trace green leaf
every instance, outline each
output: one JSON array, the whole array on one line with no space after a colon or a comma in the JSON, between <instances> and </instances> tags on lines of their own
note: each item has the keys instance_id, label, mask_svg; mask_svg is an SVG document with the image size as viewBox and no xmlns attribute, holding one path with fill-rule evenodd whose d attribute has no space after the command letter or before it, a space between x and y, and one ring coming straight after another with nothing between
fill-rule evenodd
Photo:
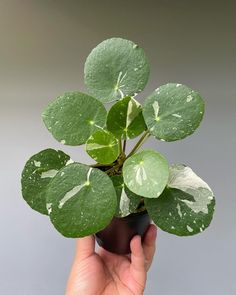
<instances>
[{"instance_id":1,"label":"green leaf","mask_svg":"<svg viewBox=\"0 0 236 295\"><path fill-rule=\"evenodd\" d=\"M66 237L81 237L96 233L104 228L109 224L115 213L117 204L117 199L115 190L111 180L105 173L98 169L90 167L86 165L78 163L74 163L67 166L60 171L50 183L47 192L47 205L49 209L49 214L51 221L56 229L63 235Z\"/></svg>"},{"instance_id":2,"label":"green leaf","mask_svg":"<svg viewBox=\"0 0 236 295\"><path fill-rule=\"evenodd\" d=\"M143 118L141 105L134 99L130 97L125 97L119 101L114 104L111 108L108 113L107 120L107 129L113 133L117 138L122 139L130 139L136 137L142 133L146 129L146 125Z\"/></svg>"},{"instance_id":3,"label":"green leaf","mask_svg":"<svg viewBox=\"0 0 236 295\"><path fill-rule=\"evenodd\" d=\"M70 157L61 151L57 151L52 149L46 149L32 156L27 162L23 170L21 179L22 191L23 198L24 198L31 208L43 214L47 215L48 213L46 206L46 193L47 187L52 178L56 175L59 170L67 164L70 159Z\"/></svg>"},{"instance_id":4,"label":"green leaf","mask_svg":"<svg viewBox=\"0 0 236 295\"><path fill-rule=\"evenodd\" d=\"M187 236L196 234L206 229L209 225L213 216L215 205L215 201L212 190L210 188L205 182L192 171L192 169L183 165L173 165L170 169L170 174L168 186L163 193L158 199L145 200L145 205L150 216L158 227L167 232L180 236Z\"/></svg>"},{"instance_id":5,"label":"green leaf","mask_svg":"<svg viewBox=\"0 0 236 295\"><path fill-rule=\"evenodd\" d=\"M44 123L48 129L52 134L54 138L63 144L70 145L74 146L84 144L92 133L99 128L101 128L105 125L107 112L105 108L101 102L94 98L86 94L78 92L69 92L59 97L51 103L48 106L42 115Z\"/></svg>"},{"instance_id":6,"label":"green leaf","mask_svg":"<svg viewBox=\"0 0 236 295\"><path fill-rule=\"evenodd\" d=\"M112 38L104 41L95 47L89 55L86 61L84 70L85 76L85 83L87 86L89 93L103 102L110 102L126 96L133 96L142 91L147 83L149 75L149 63L143 49L131 41L119 38Z\"/></svg>"},{"instance_id":7,"label":"green leaf","mask_svg":"<svg viewBox=\"0 0 236 295\"><path fill-rule=\"evenodd\" d=\"M130 191L124 183L124 181L122 175L115 175L111 177L111 178L116 191L117 197L117 205L116 216L119 217L123 217L127 216L132 213L136 212L136 210L140 202L142 197L137 195Z\"/></svg>"},{"instance_id":8,"label":"green leaf","mask_svg":"<svg viewBox=\"0 0 236 295\"><path fill-rule=\"evenodd\" d=\"M96 132L91 135L87 141L86 146L86 150L89 155L96 161L99 163L104 164L109 164L116 160L119 155L120 152L119 143L118 141L112 133L106 130L97 130Z\"/></svg>"},{"instance_id":9,"label":"green leaf","mask_svg":"<svg viewBox=\"0 0 236 295\"><path fill-rule=\"evenodd\" d=\"M133 155L126 160L123 167L123 173L124 181L127 186L130 190L138 195L143 196L147 198L156 198L160 196L164 189L167 183L169 174L168 163L164 156L159 153L152 150L146 150Z\"/></svg>"},{"instance_id":10,"label":"green leaf","mask_svg":"<svg viewBox=\"0 0 236 295\"><path fill-rule=\"evenodd\" d=\"M198 93L181 84L169 83L158 88L145 100L143 110L143 115L147 126L150 133L158 139L165 141L173 141L182 139L193 133L198 127L203 117L204 111L204 102Z\"/></svg>"}]
</instances>

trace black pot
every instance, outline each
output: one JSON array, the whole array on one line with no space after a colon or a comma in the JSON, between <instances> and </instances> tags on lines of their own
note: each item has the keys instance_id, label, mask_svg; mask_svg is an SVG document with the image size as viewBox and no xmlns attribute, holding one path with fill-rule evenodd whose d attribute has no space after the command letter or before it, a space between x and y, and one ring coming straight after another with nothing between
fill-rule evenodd
<instances>
[{"instance_id":1,"label":"black pot","mask_svg":"<svg viewBox=\"0 0 236 295\"><path fill-rule=\"evenodd\" d=\"M151 221L147 211L141 211L143 212L135 213L131 214L125 217L121 218L114 217L109 225L104 229L95 234L96 242L102 247L108 251L117 254L123 254L123 255L131 253L130 246L130 242L134 235L140 235L143 240L144 235Z\"/></svg>"}]
</instances>

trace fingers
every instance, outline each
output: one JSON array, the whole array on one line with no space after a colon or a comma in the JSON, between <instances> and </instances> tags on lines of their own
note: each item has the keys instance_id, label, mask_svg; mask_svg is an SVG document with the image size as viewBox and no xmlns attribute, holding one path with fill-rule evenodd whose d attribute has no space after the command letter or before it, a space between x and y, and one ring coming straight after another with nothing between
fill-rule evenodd
<instances>
[{"instance_id":1,"label":"fingers","mask_svg":"<svg viewBox=\"0 0 236 295\"><path fill-rule=\"evenodd\" d=\"M143 249L141 241L141 237L137 235L138 236L134 236L130 243L131 253L131 258L130 271L132 274L136 282L142 287L146 286L145 285L146 277L145 262L145 258Z\"/></svg>"},{"instance_id":2,"label":"fingers","mask_svg":"<svg viewBox=\"0 0 236 295\"><path fill-rule=\"evenodd\" d=\"M78 271L82 260L87 258L92 255L95 251L95 240L93 235L82 238L79 238L76 243L76 252L72 267L70 273L68 280L66 294L75 294L73 290L75 286L75 283L77 279L78 275Z\"/></svg>"},{"instance_id":3,"label":"fingers","mask_svg":"<svg viewBox=\"0 0 236 295\"><path fill-rule=\"evenodd\" d=\"M95 250L95 240L93 235L91 235L86 237L80 238L77 240L76 253L76 260L81 260L87 258L93 254L94 254Z\"/></svg>"},{"instance_id":4,"label":"fingers","mask_svg":"<svg viewBox=\"0 0 236 295\"><path fill-rule=\"evenodd\" d=\"M146 262L145 263L146 269L147 271L150 267L155 253L156 245L155 245L156 243L157 229L155 225L151 224L148 229L145 235L143 243L143 249Z\"/></svg>"}]
</instances>

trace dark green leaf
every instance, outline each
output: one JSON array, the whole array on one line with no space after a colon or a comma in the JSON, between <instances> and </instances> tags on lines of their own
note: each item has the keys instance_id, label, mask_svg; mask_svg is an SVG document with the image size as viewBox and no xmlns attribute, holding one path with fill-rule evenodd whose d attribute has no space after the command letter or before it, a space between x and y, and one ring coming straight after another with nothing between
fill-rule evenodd
<instances>
[{"instance_id":1,"label":"dark green leaf","mask_svg":"<svg viewBox=\"0 0 236 295\"><path fill-rule=\"evenodd\" d=\"M163 230L176 235L185 236L193 235L203 231L209 226L213 216L215 204L213 193L209 186L190 169L190 168L183 165L173 165L170 169L170 174L168 186L163 193L158 199L146 199L145 202L146 207L150 216L156 224L159 227Z\"/></svg>"},{"instance_id":2,"label":"dark green leaf","mask_svg":"<svg viewBox=\"0 0 236 295\"><path fill-rule=\"evenodd\" d=\"M92 133L96 130L102 128L105 124L107 115L106 110L101 102L94 98L85 94L78 92L69 92L59 97L51 103L49 105L44 112L42 116L45 124L48 129L52 134L54 138L63 144L70 145L74 146L84 144Z\"/></svg>"},{"instance_id":3,"label":"dark green leaf","mask_svg":"<svg viewBox=\"0 0 236 295\"><path fill-rule=\"evenodd\" d=\"M133 96L142 91L147 83L149 75L149 64L143 49L131 41L119 38L112 38L104 41L94 48L87 58L84 71L85 75L85 80L89 93L103 102L108 102L116 100L126 96Z\"/></svg>"},{"instance_id":4,"label":"dark green leaf","mask_svg":"<svg viewBox=\"0 0 236 295\"><path fill-rule=\"evenodd\" d=\"M117 138L122 139L130 139L136 137L142 133L146 128L142 113L142 108L140 104L134 99L130 97L125 97L112 106L109 112L107 118L107 127Z\"/></svg>"},{"instance_id":5,"label":"dark green leaf","mask_svg":"<svg viewBox=\"0 0 236 295\"><path fill-rule=\"evenodd\" d=\"M46 149L31 157L27 162L22 173L22 177L21 181L22 187L22 193L23 197L30 207L35 210L43 214L48 214L46 206L46 190L48 185L52 178L56 175L59 170L67 164L70 159L70 157L61 151L57 151L52 149Z\"/></svg>"},{"instance_id":6,"label":"dark green leaf","mask_svg":"<svg viewBox=\"0 0 236 295\"><path fill-rule=\"evenodd\" d=\"M183 85L179 84L170 83L157 88L145 101L143 111L143 115L148 129L152 135L161 140L166 141L173 141L182 139L193 133L197 129L203 117L204 111L204 102L198 93Z\"/></svg>"},{"instance_id":7,"label":"dark green leaf","mask_svg":"<svg viewBox=\"0 0 236 295\"><path fill-rule=\"evenodd\" d=\"M47 192L47 205L49 209L49 215L51 220L56 229L63 235L67 237L81 237L96 233L101 230L109 224L115 213L117 204L117 199L115 190L112 181L105 173L98 169L90 167L86 165L78 163L73 163L62 169L50 183Z\"/></svg>"}]
</instances>

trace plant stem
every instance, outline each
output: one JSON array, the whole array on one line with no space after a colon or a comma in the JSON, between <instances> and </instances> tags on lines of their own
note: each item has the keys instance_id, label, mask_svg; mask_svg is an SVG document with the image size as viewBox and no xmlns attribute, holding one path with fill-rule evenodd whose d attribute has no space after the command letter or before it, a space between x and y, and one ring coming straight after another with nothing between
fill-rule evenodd
<instances>
[{"instance_id":1,"label":"plant stem","mask_svg":"<svg viewBox=\"0 0 236 295\"><path fill-rule=\"evenodd\" d=\"M145 131L139 140L131 151L129 155L126 157L124 152L126 147L126 140L124 140L123 145L123 152L121 148L121 155L119 160L118 158L118 162L113 164L113 166L104 172L108 174L116 172L122 167L125 160L136 152L141 146L149 137L151 134L150 135L149 131ZM120 146L122 144L121 139L119 142Z\"/></svg>"},{"instance_id":2,"label":"plant stem","mask_svg":"<svg viewBox=\"0 0 236 295\"><path fill-rule=\"evenodd\" d=\"M98 167L110 167L114 166L114 163L109 164L105 164L95 163L97 164L93 164L89 166L94 168Z\"/></svg>"},{"instance_id":3,"label":"plant stem","mask_svg":"<svg viewBox=\"0 0 236 295\"><path fill-rule=\"evenodd\" d=\"M139 140L131 151L127 157L127 158L133 155L142 145L150 136L151 135L148 130L146 131L145 131L141 138Z\"/></svg>"},{"instance_id":4,"label":"plant stem","mask_svg":"<svg viewBox=\"0 0 236 295\"><path fill-rule=\"evenodd\" d=\"M126 140L124 140L123 143L123 152L125 155L126 145Z\"/></svg>"},{"instance_id":5,"label":"plant stem","mask_svg":"<svg viewBox=\"0 0 236 295\"><path fill-rule=\"evenodd\" d=\"M122 152L122 142L120 138L119 140L119 145L120 155Z\"/></svg>"}]
</instances>

